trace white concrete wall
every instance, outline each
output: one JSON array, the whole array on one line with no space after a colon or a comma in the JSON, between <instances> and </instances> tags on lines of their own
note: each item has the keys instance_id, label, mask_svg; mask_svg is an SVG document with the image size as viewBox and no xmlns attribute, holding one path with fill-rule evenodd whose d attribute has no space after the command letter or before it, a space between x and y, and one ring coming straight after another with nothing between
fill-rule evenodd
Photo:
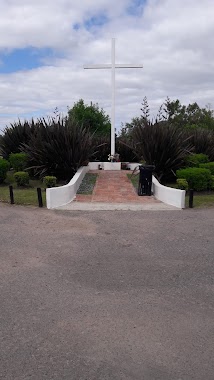
<instances>
[{"instance_id":1,"label":"white concrete wall","mask_svg":"<svg viewBox=\"0 0 214 380\"><path fill-rule=\"evenodd\" d=\"M121 162L103 162L103 169L106 170L111 170L109 171L116 170L121 170Z\"/></svg>"},{"instance_id":2,"label":"white concrete wall","mask_svg":"<svg viewBox=\"0 0 214 380\"><path fill-rule=\"evenodd\" d=\"M155 198L167 204L180 208L185 208L185 197L186 191L172 188L161 185L155 177L153 175L152 180L153 184L152 185L153 195L154 193Z\"/></svg>"},{"instance_id":3,"label":"white concrete wall","mask_svg":"<svg viewBox=\"0 0 214 380\"><path fill-rule=\"evenodd\" d=\"M103 164L102 162L98 162L94 161L96 162L89 162L88 167L89 165L89 170L98 170L99 169L99 165L101 165L102 168Z\"/></svg>"},{"instance_id":4,"label":"white concrete wall","mask_svg":"<svg viewBox=\"0 0 214 380\"><path fill-rule=\"evenodd\" d=\"M128 163L127 166L129 169L133 171L133 170L141 164L138 163Z\"/></svg>"},{"instance_id":5,"label":"white concrete wall","mask_svg":"<svg viewBox=\"0 0 214 380\"><path fill-rule=\"evenodd\" d=\"M85 166L80 168L79 168L75 175L74 176L68 184L63 186L51 188L47 188L46 191L46 198L47 208L50 209L58 207L66 204L73 200L80 185L85 175L89 170L89 166Z\"/></svg>"}]
</instances>

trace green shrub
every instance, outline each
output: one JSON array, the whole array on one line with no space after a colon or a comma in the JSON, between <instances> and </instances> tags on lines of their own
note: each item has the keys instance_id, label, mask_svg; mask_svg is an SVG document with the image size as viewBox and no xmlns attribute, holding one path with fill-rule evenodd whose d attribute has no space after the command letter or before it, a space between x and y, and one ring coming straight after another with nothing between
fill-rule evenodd
<instances>
[{"instance_id":1,"label":"green shrub","mask_svg":"<svg viewBox=\"0 0 214 380\"><path fill-rule=\"evenodd\" d=\"M29 184L29 174L26 172L25 172L19 171L21 172L16 172L14 175L15 180L18 186L24 186Z\"/></svg>"},{"instance_id":2,"label":"green shrub","mask_svg":"<svg viewBox=\"0 0 214 380\"><path fill-rule=\"evenodd\" d=\"M57 186L56 185L57 178L54 176L45 176L43 179L43 181L45 185L45 187L49 188Z\"/></svg>"},{"instance_id":3,"label":"green shrub","mask_svg":"<svg viewBox=\"0 0 214 380\"><path fill-rule=\"evenodd\" d=\"M212 175L214 175L214 162L207 162L209 163L204 163L199 165L199 167L209 169Z\"/></svg>"},{"instance_id":4,"label":"green shrub","mask_svg":"<svg viewBox=\"0 0 214 380\"><path fill-rule=\"evenodd\" d=\"M9 170L10 166L9 162L6 160L1 158L0 161L0 183L1 183L6 179L7 171Z\"/></svg>"},{"instance_id":5,"label":"green shrub","mask_svg":"<svg viewBox=\"0 0 214 380\"><path fill-rule=\"evenodd\" d=\"M211 181L211 174L210 170L202 168L187 168L185 169L180 169L176 171L176 176L177 174L178 179L185 179L188 183L189 188L193 189L197 191L200 191L208 189Z\"/></svg>"},{"instance_id":6,"label":"green shrub","mask_svg":"<svg viewBox=\"0 0 214 380\"><path fill-rule=\"evenodd\" d=\"M209 161L209 159L207 155L201 153L199 154L192 154L187 156L185 160L187 168L188 167L199 167L200 164L204 163L208 163Z\"/></svg>"},{"instance_id":7,"label":"green shrub","mask_svg":"<svg viewBox=\"0 0 214 380\"><path fill-rule=\"evenodd\" d=\"M214 175L211 176L210 187L209 185L210 189L210 190L214 190Z\"/></svg>"},{"instance_id":8,"label":"green shrub","mask_svg":"<svg viewBox=\"0 0 214 380\"><path fill-rule=\"evenodd\" d=\"M187 180L183 178L180 178L176 180L177 188L183 190L188 190L188 184Z\"/></svg>"},{"instance_id":9,"label":"green shrub","mask_svg":"<svg viewBox=\"0 0 214 380\"><path fill-rule=\"evenodd\" d=\"M26 167L27 165L27 161L28 159L27 154L23 153L12 153L9 155L9 159L11 167L13 168L15 172L23 171Z\"/></svg>"}]
</instances>

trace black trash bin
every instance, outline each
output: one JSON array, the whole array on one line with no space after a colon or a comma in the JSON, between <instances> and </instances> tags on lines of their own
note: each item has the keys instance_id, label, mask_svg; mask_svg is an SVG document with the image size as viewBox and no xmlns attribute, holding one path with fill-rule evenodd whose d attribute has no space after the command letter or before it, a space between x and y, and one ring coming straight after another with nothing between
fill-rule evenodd
<instances>
[{"instance_id":1,"label":"black trash bin","mask_svg":"<svg viewBox=\"0 0 214 380\"><path fill-rule=\"evenodd\" d=\"M141 196L151 196L152 177L152 174L155 168L155 166L153 165L143 165L139 166L140 173L139 176L138 195Z\"/></svg>"}]
</instances>

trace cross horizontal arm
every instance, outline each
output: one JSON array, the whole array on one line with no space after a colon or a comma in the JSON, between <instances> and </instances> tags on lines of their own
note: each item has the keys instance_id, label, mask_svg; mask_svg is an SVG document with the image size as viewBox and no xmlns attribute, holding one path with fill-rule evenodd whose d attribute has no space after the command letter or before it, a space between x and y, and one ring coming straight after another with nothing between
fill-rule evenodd
<instances>
[{"instance_id":1,"label":"cross horizontal arm","mask_svg":"<svg viewBox=\"0 0 214 380\"><path fill-rule=\"evenodd\" d=\"M84 69L111 69L112 67L112 65L110 64L94 64L96 65L92 65L84 66ZM115 64L115 68L143 68L143 65L141 64Z\"/></svg>"}]
</instances>

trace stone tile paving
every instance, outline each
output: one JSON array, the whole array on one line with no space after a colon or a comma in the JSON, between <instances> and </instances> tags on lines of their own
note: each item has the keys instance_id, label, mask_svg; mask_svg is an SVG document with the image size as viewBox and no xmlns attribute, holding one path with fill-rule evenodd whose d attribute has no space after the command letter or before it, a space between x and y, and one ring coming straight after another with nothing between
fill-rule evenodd
<instances>
[{"instance_id":1,"label":"stone tile paving","mask_svg":"<svg viewBox=\"0 0 214 380\"><path fill-rule=\"evenodd\" d=\"M83 202L97 202L120 203L161 203L152 196L138 196L135 189L126 174L131 172L129 171L101 171L93 171L89 172L98 174L98 176L92 195L83 195L77 194L76 201Z\"/></svg>"}]
</instances>

